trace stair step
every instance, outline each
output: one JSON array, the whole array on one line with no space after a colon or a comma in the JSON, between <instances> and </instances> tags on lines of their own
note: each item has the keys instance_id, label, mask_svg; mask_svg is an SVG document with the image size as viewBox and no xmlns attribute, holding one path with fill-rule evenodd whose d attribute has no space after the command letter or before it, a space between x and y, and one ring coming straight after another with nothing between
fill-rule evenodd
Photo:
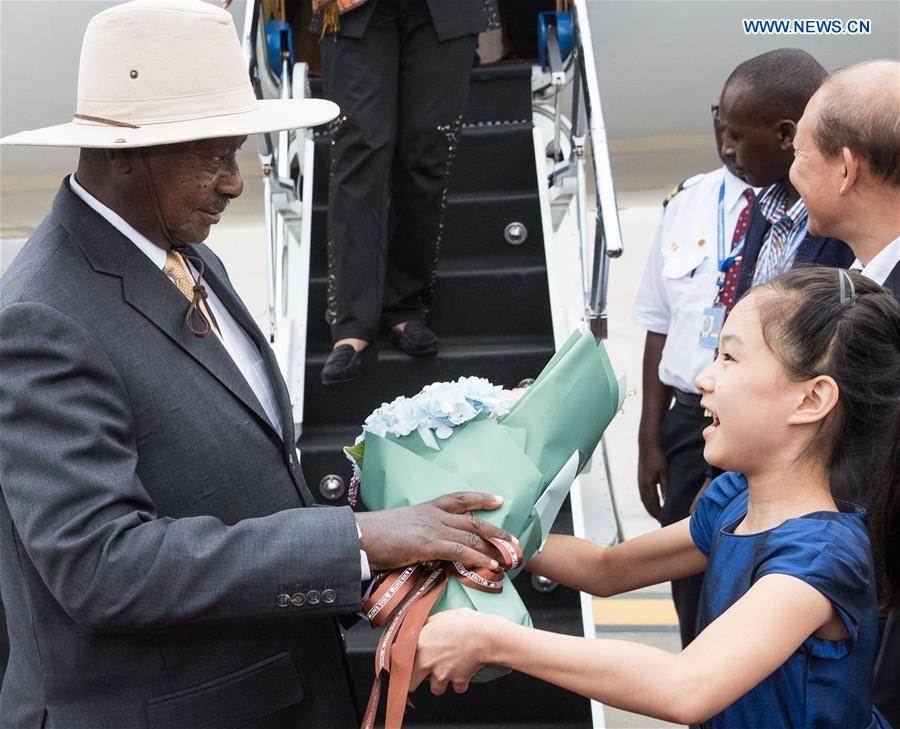
<instances>
[{"instance_id":1,"label":"stair step","mask_svg":"<svg viewBox=\"0 0 900 729\"><path fill-rule=\"evenodd\" d=\"M484 261L497 262L507 266L529 263L544 265L544 245L539 198L536 189L528 192L496 194L483 193L475 195L449 192L445 223L445 232L441 247L440 260L449 264L460 258L478 257ZM505 228L514 221L523 225L527 234L525 240L518 245L509 244L504 237Z\"/></svg>"},{"instance_id":2,"label":"stair step","mask_svg":"<svg viewBox=\"0 0 900 729\"><path fill-rule=\"evenodd\" d=\"M470 89L464 116L464 123L469 124L491 121L518 121L531 119L531 64L496 64L474 68L472 72Z\"/></svg>"},{"instance_id":3,"label":"stair step","mask_svg":"<svg viewBox=\"0 0 900 729\"><path fill-rule=\"evenodd\" d=\"M401 395L414 395L426 385L436 381L451 381L463 376L478 376L486 378L495 384L512 387L525 378L536 377L555 352L552 342L541 341L528 344L498 342L473 347L467 345L453 346L445 342L437 356L414 358L391 349L382 349L378 361L371 364L356 381L324 387L321 382L321 371L327 354L310 354L307 359L305 390L305 421L311 424L361 423L376 407Z\"/></svg>"},{"instance_id":4,"label":"stair step","mask_svg":"<svg viewBox=\"0 0 900 729\"><path fill-rule=\"evenodd\" d=\"M471 73L471 83L463 123L472 124L490 121L515 121L531 119L531 65L527 63L508 63L474 67ZM322 77L313 75L309 80L311 96L318 98L322 97Z\"/></svg>"},{"instance_id":5,"label":"stair step","mask_svg":"<svg viewBox=\"0 0 900 729\"><path fill-rule=\"evenodd\" d=\"M462 128L454 162L451 169L450 193L490 193L499 190L506 192L535 192L535 171L532 135L533 124L530 120L523 122L515 122L486 126L470 126ZM328 195L329 157L330 138L326 133L315 136L314 202L325 201Z\"/></svg>"},{"instance_id":6,"label":"stair step","mask_svg":"<svg viewBox=\"0 0 900 729\"><path fill-rule=\"evenodd\" d=\"M493 336L499 341L506 336L529 337L553 336L546 269L542 266L508 268L486 268L462 271L438 271L428 325L440 336L463 337L468 335ZM310 351L326 352L331 349L331 334L324 315L327 305L327 278L311 278L309 292L309 312L307 340Z\"/></svg>"},{"instance_id":7,"label":"stair step","mask_svg":"<svg viewBox=\"0 0 900 729\"><path fill-rule=\"evenodd\" d=\"M503 126L467 127L462 130L456 156L451 170L450 193L490 193L502 190L507 193L514 192L535 192L535 163L532 132L533 125L530 121L523 123L511 123Z\"/></svg>"},{"instance_id":8,"label":"stair step","mask_svg":"<svg viewBox=\"0 0 900 729\"><path fill-rule=\"evenodd\" d=\"M478 258L482 265L544 265L543 231L541 223L539 198L536 191L520 193L464 194L449 193L444 234L439 253L439 261L453 267L458 259ZM323 201L314 205L312 220L311 270L313 275L325 275L327 271L327 203ZM518 245L510 245L504 238L505 227L514 222L521 223L527 232L524 242Z\"/></svg>"}]
</instances>

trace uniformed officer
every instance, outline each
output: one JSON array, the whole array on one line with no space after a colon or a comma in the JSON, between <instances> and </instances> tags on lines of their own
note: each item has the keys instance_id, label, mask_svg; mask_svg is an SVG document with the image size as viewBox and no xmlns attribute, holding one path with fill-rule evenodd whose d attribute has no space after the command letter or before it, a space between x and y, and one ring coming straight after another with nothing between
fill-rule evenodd
<instances>
[{"instance_id":1,"label":"uniformed officer","mask_svg":"<svg viewBox=\"0 0 900 729\"><path fill-rule=\"evenodd\" d=\"M687 179L667 198L634 307L634 321L647 330L643 363L643 400L639 436L638 483L643 504L649 513L664 526L685 518L706 476L702 431L710 422L700 406L700 395L693 381L712 361L723 316L732 305L742 241L756 191L730 170L726 160L722 168ZM673 582L672 591L680 626L682 645L687 645L695 635L694 625L702 574ZM716 106L712 107L718 150L721 146Z\"/></svg>"}]
</instances>

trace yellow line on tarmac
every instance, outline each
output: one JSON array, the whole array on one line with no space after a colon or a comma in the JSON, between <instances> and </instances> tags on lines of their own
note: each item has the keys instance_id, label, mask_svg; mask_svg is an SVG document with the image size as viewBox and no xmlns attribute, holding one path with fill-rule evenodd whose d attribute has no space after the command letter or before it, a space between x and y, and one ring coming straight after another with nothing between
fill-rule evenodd
<instances>
[{"instance_id":1,"label":"yellow line on tarmac","mask_svg":"<svg viewBox=\"0 0 900 729\"><path fill-rule=\"evenodd\" d=\"M677 615L672 602L670 598L648 599L624 599L595 599L593 603L593 612L595 625L600 626L622 625L635 626L670 626L677 625Z\"/></svg>"}]
</instances>

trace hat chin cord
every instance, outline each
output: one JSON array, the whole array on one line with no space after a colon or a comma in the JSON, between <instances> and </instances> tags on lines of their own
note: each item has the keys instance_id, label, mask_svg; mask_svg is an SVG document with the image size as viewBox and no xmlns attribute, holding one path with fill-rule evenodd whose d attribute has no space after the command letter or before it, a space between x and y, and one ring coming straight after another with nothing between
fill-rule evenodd
<instances>
[{"instance_id":1,"label":"hat chin cord","mask_svg":"<svg viewBox=\"0 0 900 729\"><path fill-rule=\"evenodd\" d=\"M198 273L193 285L193 295L184 319L186 325L194 336L205 339L214 329L221 331L209 305L202 303L207 301L208 295L202 281L205 270L205 265L202 259L191 251L191 247L176 240L163 218L156 188L145 151L141 147L139 152L149 195L159 228L169 245L171 250L180 255L197 269ZM188 270L193 278L193 272L189 266Z\"/></svg>"}]
</instances>

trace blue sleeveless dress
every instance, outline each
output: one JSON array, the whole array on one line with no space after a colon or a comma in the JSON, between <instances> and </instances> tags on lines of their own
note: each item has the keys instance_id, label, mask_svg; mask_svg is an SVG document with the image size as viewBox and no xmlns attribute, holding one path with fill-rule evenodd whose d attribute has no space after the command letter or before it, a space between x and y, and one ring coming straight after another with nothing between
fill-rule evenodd
<instances>
[{"instance_id":1,"label":"blue sleeveless dress","mask_svg":"<svg viewBox=\"0 0 900 729\"><path fill-rule=\"evenodd\" d=\"M733 530L745 517L748 505L748 483L742 474L726 473L713 481L691 517L690 528L695 545L709 558L698 614L698 632L703 630L748 591L757 579L771 573L789 574L815 587L832 602L850 637L842 641L827 641L810 636L775 672L703 726L707 729L890 729L888 722L872 707L871 695L878 636L878 620L871 551L863 509L839 502L840 512L816 512L787 520L775 528L751 535L736 535Z\"/></svg>"}]
</instances>

